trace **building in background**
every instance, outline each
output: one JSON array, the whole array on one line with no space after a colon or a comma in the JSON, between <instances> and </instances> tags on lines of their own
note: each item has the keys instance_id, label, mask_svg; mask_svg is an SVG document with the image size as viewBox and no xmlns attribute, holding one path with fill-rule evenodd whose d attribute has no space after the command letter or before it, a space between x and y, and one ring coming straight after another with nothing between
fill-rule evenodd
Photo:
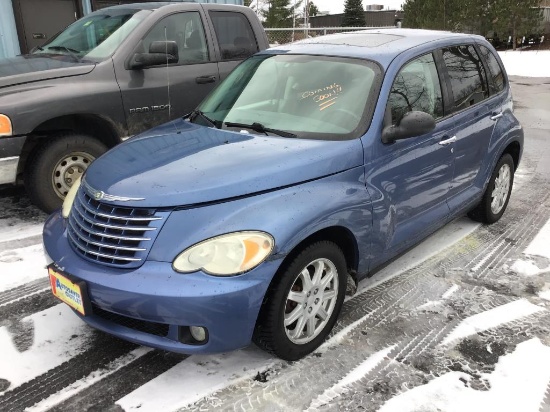
<instances>
[{"instance_id":1,"label":"building in background","mask_svg":"<svg viewBox=\"0 0 550 412\"><path fill-rule=\"evenodd\" d=\"M366 27L390 27L388 26L400 27L404 15L403 11L391 10L375 10L377 11L367 10L365 14ZM342 25L344 14L324 15L319 15L314 17L310 17L310 25L312 28L327 27L342 27Z\"/></svg>"},{"instance_id":2,"label":"building in background","mask_svg":"<svg viewBox=\"0 0 550 412\"><path fill-rule=\"evenodd\" d=\"M9 57L27 53L35 47L43 44L74 21L91 12L102 8L114 5L145 2L145 0L0 0L0 58ZM243 5L243 0L196 0L203 3L219 3ZM195 0L179 0L183 1L195 1Z\"/></svg>"}]
</instances>

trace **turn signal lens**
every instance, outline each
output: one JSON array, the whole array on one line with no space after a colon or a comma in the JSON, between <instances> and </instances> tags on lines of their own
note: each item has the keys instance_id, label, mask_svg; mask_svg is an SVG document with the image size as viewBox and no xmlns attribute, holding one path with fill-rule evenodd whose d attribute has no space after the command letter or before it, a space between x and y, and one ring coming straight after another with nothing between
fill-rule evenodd
<instances>
[{"instance_id":1,"label":"turn signal lens","mask_svg":"<svg viewBox=\"0 0 550 412\"><path fill-rule=\"evenodd\" d=\"M62 206L62 214L63 218L68 218L71 210L79 188L81 184L81 177L77 177L79 178L74 182L66 196Z\"/></svg>"},{"instance_id":2,"label":"turn signal lens","mask_svg":"<svg viewBox=\"0 0 550 412\"><path fill-rule=\"evenodd\" d=\"M274 248L274 240L272 236L263 232L235 232L210 239L197 244L184 251L174 260L173 265L174 270L184 273L194 272L201 270L213 275L224 276L229 276L243 273L252 269L264 261Z\"/></svg>"},{"instance_id":3,"label":"turn signal lens","mask_svg":"<svg viewBox=\"0 0 550 412\"><path fill-rule=\"evenodd\" d=\"M11 136L12 134L12 126L11 121L9 117L3 114L0 114L0 136Z\"/></svg>"}]
</instances>

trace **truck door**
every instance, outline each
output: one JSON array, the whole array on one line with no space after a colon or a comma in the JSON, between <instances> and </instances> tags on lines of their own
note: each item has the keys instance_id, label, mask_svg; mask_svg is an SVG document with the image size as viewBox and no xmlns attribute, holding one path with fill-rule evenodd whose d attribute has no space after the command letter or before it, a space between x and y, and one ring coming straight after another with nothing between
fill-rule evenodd
<instances>
[{"instance_id":1,"label":"truck door","mask_svg":"<svg viewBox=\"0 0 550 412\"><path fill-rule=\"evenodd\" d=\"M177 63L167 64L131 70L125 65L115 65L115 71L121 91L130 136L172 119L180 117L194 109L213 88L219 80L218 66L215 60L211 37L206 34L201 11L188 11L170 14L157 21L130 54L148 52L152 41L174 41L178 44L179 59Z\"/></svg>"}]
</instances>

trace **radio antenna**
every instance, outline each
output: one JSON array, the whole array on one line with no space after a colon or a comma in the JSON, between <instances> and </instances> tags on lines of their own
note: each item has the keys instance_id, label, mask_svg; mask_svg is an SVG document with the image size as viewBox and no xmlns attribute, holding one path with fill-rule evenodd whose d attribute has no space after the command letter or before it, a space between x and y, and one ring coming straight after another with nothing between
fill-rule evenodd
<instances>
[{"instance_id":1,"label":"radio antenna","mask_svg":"<svg viewBox=\"0 0 550 412\"><path fill-rule=\"evenodd\" d=\"M171 104L170 83L169 64L168 49L167 28L167 26L164 27L165 40L165 44L166 64L167 84L168 102L168 109L169 117L168 121L172 121L171 114ZM173 123L176 132L179 132L177 126Z\"/></svg>"}]
</instances>

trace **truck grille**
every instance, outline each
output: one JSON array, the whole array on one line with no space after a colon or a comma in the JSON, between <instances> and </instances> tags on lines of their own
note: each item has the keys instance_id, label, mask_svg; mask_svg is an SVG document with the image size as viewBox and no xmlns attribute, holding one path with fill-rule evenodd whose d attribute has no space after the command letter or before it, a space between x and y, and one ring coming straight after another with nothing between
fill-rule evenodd
<instances>
[{"instance_id":1,"label":"truck grille","mask_svg":"<svg viewBox=\"0 0 550 412\"><path fill-rule=\"evenodd\" d=\"M73 249L82 256L89 260L111 266L130 268L138 267L142 264L169 212L158 212L154 209L140 208L130 208L114 206L103 203L92 198L81 188L78 192L69 217L68 228L68 240Z\"/></svg>"}]
</instances>

